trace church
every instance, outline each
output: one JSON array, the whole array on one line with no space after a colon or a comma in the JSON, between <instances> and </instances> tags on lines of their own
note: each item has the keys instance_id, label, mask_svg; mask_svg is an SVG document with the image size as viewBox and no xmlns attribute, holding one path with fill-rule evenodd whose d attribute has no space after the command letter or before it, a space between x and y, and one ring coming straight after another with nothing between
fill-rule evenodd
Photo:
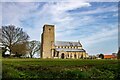
<instances>
[{"instance_id":1,"label":"church","mask_svg":"<svg viewBox=\"0 0 120 80\"><path fill-rule=\"evenodd\" d=\"M44 25L43 28L43 33L41 35L41 58L51 58L66 59L74 59L87 58L88 56L88 55L84 49L83 50L82 45L79 41L77 42L62 41L55 41L55 29L54 25Z\"/></svg>"}]
</instances>

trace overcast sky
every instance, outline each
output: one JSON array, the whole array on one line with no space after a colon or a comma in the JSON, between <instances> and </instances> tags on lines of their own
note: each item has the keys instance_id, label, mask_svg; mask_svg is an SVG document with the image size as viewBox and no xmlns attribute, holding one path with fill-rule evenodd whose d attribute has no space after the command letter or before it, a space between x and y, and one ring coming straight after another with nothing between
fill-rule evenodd
<instances>
[{"instance_id":1,"label":"overcast sky","mask_svg":"<svg viewBox=\"0 0 120 80\"><path fill-rule=\"evenodd\" d=\"M110 54L114 52L117 52L118 48L118 3L116 2L89 2L81 1L77 2L70 0L66 2L41 2L11 2L13 3L8 2L4 2L0 3L2 6L2 25L7 25L12 24L18 27L20 27L29 34L30 38L30 40L36 40L40 41L41 40L41 36L42 30L44 24L50 24L55 25L55 32L56 40L61 41L78 41L78 40L82 43L83 47L88 53L89 54L97 54L99 53ZM1 20L1 16L0 18Z\"/></svg>"}]
</instances>

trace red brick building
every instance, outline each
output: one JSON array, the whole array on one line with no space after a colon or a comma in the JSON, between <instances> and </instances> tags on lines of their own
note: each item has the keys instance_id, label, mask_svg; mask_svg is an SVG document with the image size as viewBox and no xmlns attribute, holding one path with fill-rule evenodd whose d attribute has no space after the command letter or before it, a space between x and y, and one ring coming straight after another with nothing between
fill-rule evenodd
<instances>
[{"instance_id":1,"label":"red brick building","mask_svg":"<svg viewBox=\"0 0 120 80\"><path fill-rule=\"evenodd\" d=\"M117 56L113 55L104 55L104 59L117 59Z\"/></svg>"}]
</instances>

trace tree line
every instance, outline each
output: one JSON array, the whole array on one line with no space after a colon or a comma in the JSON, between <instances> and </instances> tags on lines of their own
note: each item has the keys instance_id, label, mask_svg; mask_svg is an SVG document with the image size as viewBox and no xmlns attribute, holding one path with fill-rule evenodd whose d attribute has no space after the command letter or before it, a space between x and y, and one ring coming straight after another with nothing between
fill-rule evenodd
<instances>
[{"instance_id":1,"label":"tree line","mask_svg":"<svg viewBox=\"0 0 120 80\"><path fill-rule=\"evenodd\" d=\"M34 54L38 51L40 50L40 42L35 40L29 41L30 37L29 36L26 32L23 31L23 28L20 28L13 25L10 25L6 26L2 26L1 30L0 31L0 36L1 34L0 41L2 44L2 56L5 57L20 57L28 55L27 56L29 55L29 57L33 58ZM10 54L6 54L7 50L9 53Z\"/></svg>"}]
</instances>

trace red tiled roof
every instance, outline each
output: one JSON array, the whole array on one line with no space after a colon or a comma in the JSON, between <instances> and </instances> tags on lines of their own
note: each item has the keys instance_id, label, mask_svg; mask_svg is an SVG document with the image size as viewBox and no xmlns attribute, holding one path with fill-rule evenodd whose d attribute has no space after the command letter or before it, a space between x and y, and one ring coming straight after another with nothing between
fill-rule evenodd
<instances>
[{"instance_id":1,"label":"red tiled roof","mask_svg":"<svg viewBox=\"0 0 120 80\"><path fill-rule=\"evenodd\" d=\"M106 59L113 58L118 58L116 56L112 55L104 55L105 60Z\"/></svg>"}]
</instances>

